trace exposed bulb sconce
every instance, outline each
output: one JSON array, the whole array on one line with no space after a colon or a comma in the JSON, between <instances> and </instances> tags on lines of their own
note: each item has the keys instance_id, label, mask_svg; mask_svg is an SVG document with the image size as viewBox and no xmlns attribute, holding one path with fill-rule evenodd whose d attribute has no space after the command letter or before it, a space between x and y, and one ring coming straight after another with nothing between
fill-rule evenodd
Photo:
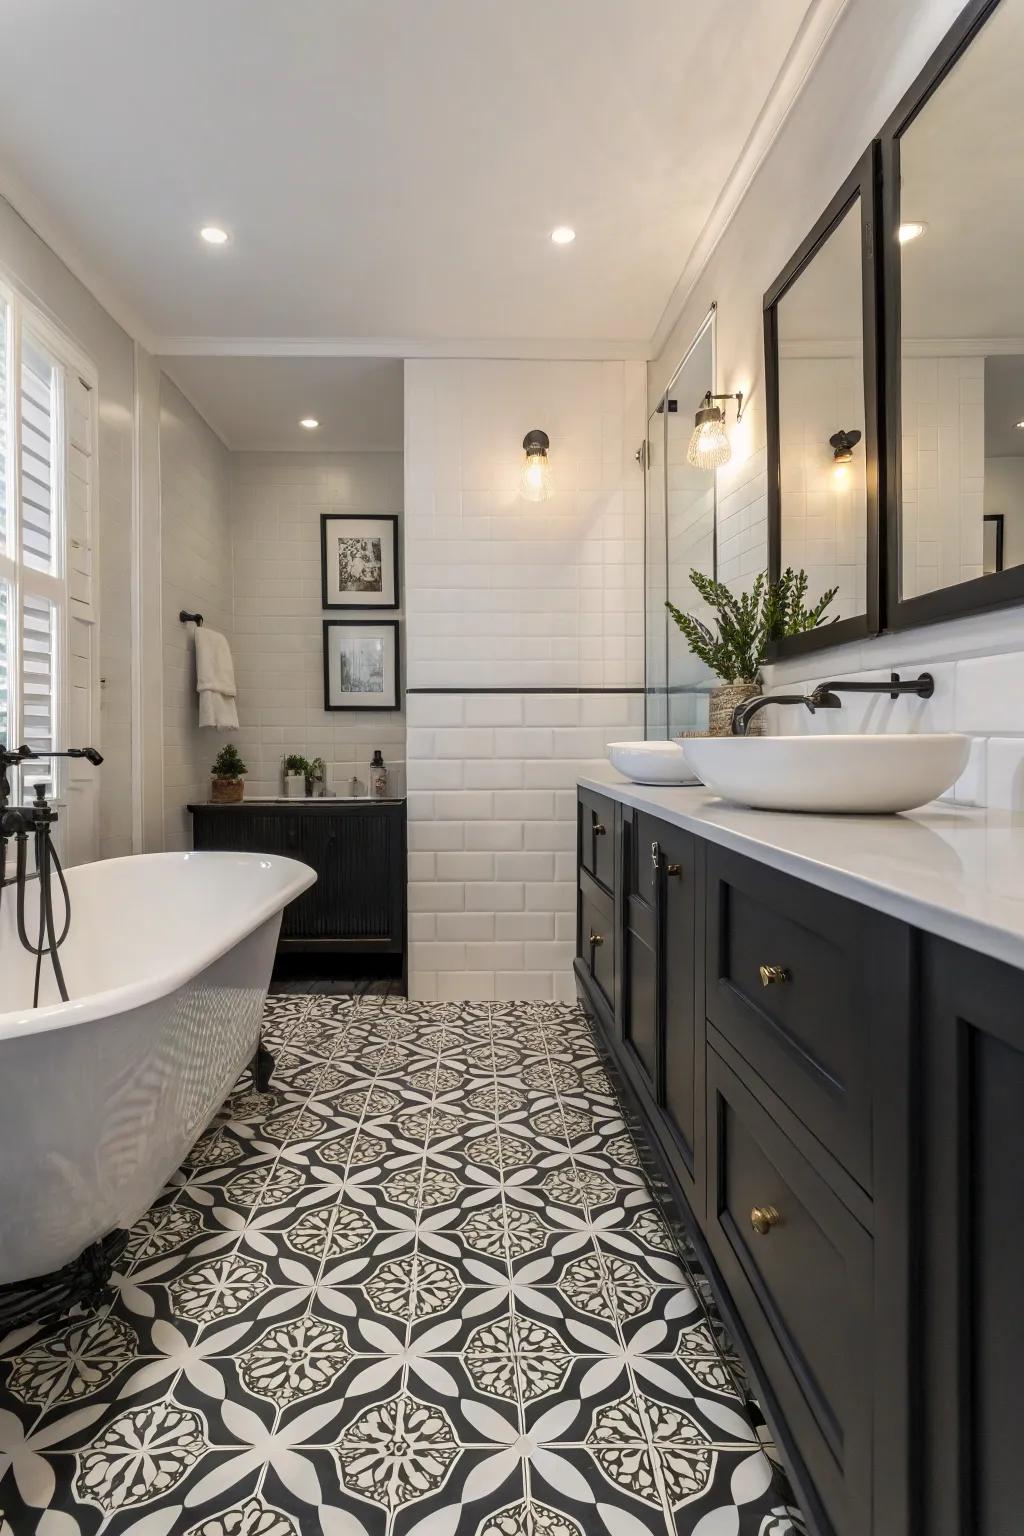
<instances>
[{"instance_id":1,"label":"exposed bulb sconce","mask_svg":"<svg viewBox=\"0 0 1024 1536\"><path fill-rule=\"evenodd\" d=\"M837 466L847 465L852 462L854 448L861 439L861 432L855 429L845 430L841 429L830 437L829 442L833 450L834 460Z\"/></svg>"},{"instance_id":2,"label":"exposed bulb sconce","mask_svg":"<svg viewBox=\"0 0 1024 1536\"><path fill-rule=\"evenodd\" d=\"M731 456L731 448L726 430L724 409L713 402L733 400L737 402L737 423L741 420L743 408L743 394L714 394L709 390L705 395L701 406L696 413L694 430L687 450L687 460L692 466L702 469L713 469L728 462Z\"/></svg>"},{"instance_id":3,"label":"exposed bulb sconce","mask_svg":"<svg viewBox=\"0 0 1024 1536\"><path fill-rule=\"evenodd\" d=\"M531 429L523 439L525 458L520 481L520 495L530 502L542 502L552 495L552 485L548 451L550 444L549 436L541 429Z\"/></svg>"}]
</instances>

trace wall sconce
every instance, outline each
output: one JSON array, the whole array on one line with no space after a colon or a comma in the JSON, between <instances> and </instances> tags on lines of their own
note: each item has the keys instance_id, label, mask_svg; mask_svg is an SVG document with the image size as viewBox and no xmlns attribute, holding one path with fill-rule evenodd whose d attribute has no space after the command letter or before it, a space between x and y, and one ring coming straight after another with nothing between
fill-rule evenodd
<instances>
[{"instance_id":1,"label":"wall sconce","mask_svg":"<svg viewBox=\"0 0 1024 1536\"><path fill-rule=\"evenodd\" d=\"M853 449L860 440L862 435L860 431L855 429L841 429L830 437L829 442L833 450L834 461L837 466L844 466L852 463Z\"/></svg>"},{"instance_id":2,"label":"wall sconce","mask_svg":"<svg viewBox=\"0 0 1024 1536\"><path fill-rule=\"evenodd\" d=\"M687 461L694 467L702 469L713 469L728 462L731 456L731 448L725 426L724 409L713 402L733 400L737 402L737 424L741 420L743 408L743 394L714 394L709 390L705 395L701 406L696 413L694 430L687 450Z\"/></svg>"},{"instance_id":3,"label":"wall sconce","mask_svg":"<svg viewBox=\"0 0 1024 1536\"><path fill-rule=\"evenodd\" d=\"M550 444L549 436L541 429L531 429L523 439L525 458L520 481L520 495L530 502L542 502L552 495L552 485L548 451Z\"/></svg>"}]
</instances>

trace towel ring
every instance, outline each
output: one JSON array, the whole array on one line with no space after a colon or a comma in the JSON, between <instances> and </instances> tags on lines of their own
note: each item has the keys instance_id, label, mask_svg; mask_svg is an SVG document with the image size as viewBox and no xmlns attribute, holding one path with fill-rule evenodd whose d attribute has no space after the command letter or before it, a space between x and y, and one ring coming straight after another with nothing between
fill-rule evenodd
<instances>
[{"instance_id":1,"label":"towel ring","mask_svg":"<svg viewBox=\"0 0 1024 1536\"><path fill-rule=\"evenodd\" d=\"M203 615L200 613L191 613L185 610L179 610L179 621L183 624L190 622L195 623L197 627L202 626L203 622Z\"/></svg>"}]
</instances>

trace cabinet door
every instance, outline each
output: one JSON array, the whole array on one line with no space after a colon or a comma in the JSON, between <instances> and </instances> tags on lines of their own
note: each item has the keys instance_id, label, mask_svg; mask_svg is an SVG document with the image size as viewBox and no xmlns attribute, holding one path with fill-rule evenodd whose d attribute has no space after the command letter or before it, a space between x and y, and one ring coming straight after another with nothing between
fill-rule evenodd
<instances>
[{"instance_id":1,"label":"cabinet door","mask_svg":"<svg viewBox=\"0 0 1024 1536\"><path fill-rule=\"evenodd\" d=\"M401 873L400 820L391 807L370 807L339 811L319 811L297 814L299 848L294 855L316 870L318 882L286 909L281 939L363 950L401 950L401 897L404 881Z\"/></svg>"},{"instance_id":2,"label":"cabinet door","mask_svg":"<svg viewBox=\"0 0 1024 1536\"><path fill-rule=\"evenodd\" d=\"M1021 1470L1021 1383L1024 1378L1024 1326L1021 1315L1021 1278L1024 1262L1021 1216L1024 1204L1024 974L939 940L924 940L922 1032L924 1139L920 1277L923 1369L921 1444L925 1461L921 1483L925 1507L921 1528L931 1536L1019 1536L1024 1505L1024 1475Z\"/></svg>"},{"instance_id":3,"label":"cabinet door","mask_svg":"<svg viewBox=\"0 0 1024 1536\"><path fill-rule=\"evenodd\" d=\"M622 1027L624 1043L655 1101L660 1103L662 1006L658 955L659 901L659 834L663 826L647 814L626 808L623 813L623 952Z\"/></svg>"},{"instance_id":4,"label":"cabinet door","mask_svg":"<svg viewBox=\"0 0 1024 1536\"><path fill-rule=\"evenodd\" d=\"M703 1195L704 1047L704 1021L695 996L695 923L699 892L696 839L682 830L665 823L660 824L661 908L660 937L664 1016L663 1025L663 1101L666 1118L685 1167L684 1186L692 1204L703 1206Z\"/></svg>"}]
</instances>

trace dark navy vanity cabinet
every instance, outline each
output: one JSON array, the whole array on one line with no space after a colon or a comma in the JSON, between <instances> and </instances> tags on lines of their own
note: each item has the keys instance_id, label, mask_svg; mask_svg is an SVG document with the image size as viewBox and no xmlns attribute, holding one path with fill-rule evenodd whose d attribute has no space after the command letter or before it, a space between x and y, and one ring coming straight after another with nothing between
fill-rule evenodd
<instances>
[{"instance_id":1,"label":"dark navy vanity cabinet","mask_svg":"<svg viewBox=\"0 0 1024 1536\"><path fill-rule=\"evenodd\" d=\"M279 854L299 860L317 870L317 882L284 910L279 948L284 951L403 956L406 948L406 809L404 801L309 799L292 801L191 804L194 848Z\"/></svg>"},{"instance_id":2,"label":"dark navy vanity cabinet","mask_svg":"<svg viewBox=\"0 0 1024 1536\"><path fill-rule=\"evenodd\" d=\"M601 1035L708 1272L788 1463L810 1526L821 1536L1013 1536L1024 1528L1017 1464L1024 1332L1020 1319L1020 1212L1024 1205L1024 974L733 851L652 813L581 789L578 991ZM604 877L596 891L592 830L603 824ZM592 939L598 910L604 970L599 973Z\"/></svg>"}]
</instances>

